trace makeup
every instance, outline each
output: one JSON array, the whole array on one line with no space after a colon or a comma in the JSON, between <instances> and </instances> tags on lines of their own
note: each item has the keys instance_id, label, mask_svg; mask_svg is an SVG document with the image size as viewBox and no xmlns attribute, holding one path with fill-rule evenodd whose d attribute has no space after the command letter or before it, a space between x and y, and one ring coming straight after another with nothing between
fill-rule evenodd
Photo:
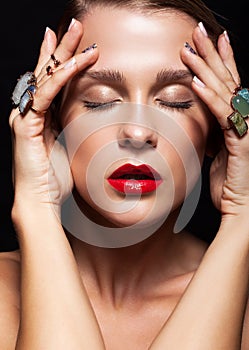
<instances>
[{"instance_id":1,"label":"makeup","mask_svg":"<svg viewBox=\"0 0 249 350\"><path fill-rule=\"evenodd\" d=\"M97 44L95 43L90 46L86 48L81 52L84 53L85 53L91 50L93 50L97 48Z\"/></svg>"},{"instance_id":2,"label":"makeup","mask_svg":"<svg viewBox=\"0 0 249 350\"><path fill-rule=\"evenodd\" d=\"M197 53L188 42L185 42L184 47L185 45L185 49L186 48L192 53L196 55L197 55Z\"/></svg>"},{"instance_id":3,"label":"makeup","mask_svg":"<svg viewBox=\"0 0 249 350\"><path fill-rule=\"evenodd\" d=\"M137 195L142 194L149 193L155 191L162 182L163 181L161 177L156 170L149 166L144 164L137 166L127 163L117 169L112 173L108 179L109 184L116 190L121 193Z\"/></svg>"}]
</instances>

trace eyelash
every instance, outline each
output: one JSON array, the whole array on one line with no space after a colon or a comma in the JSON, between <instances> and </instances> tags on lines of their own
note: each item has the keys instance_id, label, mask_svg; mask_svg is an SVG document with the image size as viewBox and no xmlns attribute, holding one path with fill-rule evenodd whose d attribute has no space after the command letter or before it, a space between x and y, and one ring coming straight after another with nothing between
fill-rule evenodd
<instances>
[{"instance_id":1,"label":"eyelash","mask_svg":"<svg viewBox=\"0 0 249 350\"><path fill-rule=\"evenodd\" d=\"M159 102L159 106L162 108L168 108L177 110L188 109L192 107L192 101L176 102L168 102L161 100L157 99L156 101ZM111 108L117 103L121 101L112 101L104 103L99 102L83 101L83 106L89 110L98 109L96 108L102 109L106 109Z\"/></svg>"},{"instance_id":2,"label":"eyelash","mask_svg":"<svg viewBox=\"0 0 249 350\"><path fill-rule=\"evenodd\" d=\"M177 110L188 109L192 107L192 101L174 102L168 102L161 100L158 99L155 101L159 102L159 106L162 108L168 108Z\"/></svg>"},{"instance_id":3,"label":"eyelash","mask_svg":"<svg viewBox=\"0 0 249 350\"><path fill-rule=\"evenodd\" d=\"M118 101L112 101L104 103L99 102L83 101L83 103L84 107L88 109L89 110L93 110L98 108L101 109L106 109L111 108L115 105L113 104L120 102Z\"/></svg>"}]
</instances>

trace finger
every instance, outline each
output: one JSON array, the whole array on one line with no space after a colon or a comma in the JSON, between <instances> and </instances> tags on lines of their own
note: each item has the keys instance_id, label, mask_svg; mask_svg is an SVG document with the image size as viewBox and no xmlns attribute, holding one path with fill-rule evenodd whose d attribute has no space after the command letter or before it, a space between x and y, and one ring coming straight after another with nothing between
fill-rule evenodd
<instances>
[{"instance_id":1,"label":"finger","mask_svg":"<svg viewBox=\"0 0 249 350\"><path fill-rule=\"evenodd\" d=\"M80 42L82 38L83 32L83 28L82 23L73 18L69 26L68 30L63 37L58 46L56 49L55 53L62 62L63 62L73 55Z\"/></svg>"},{"instance_id":2,"label":"finger","mask_svg":"<svg viewBox=\"0 0 249 350\"><path fill-rule=\"evenodd\" d=\"M229 104L232 94L230 88L221 80L219 78L213 70L207 63L206 61L199 56L192 53L188 48L184 47L181 53L182 60L199 79L207 86L214 91L222 98L225 103ZM233 91L236 87L235 81L234 84Z\"/></svg>"},{"instance_id":3,"label":"finger","mask_svg":"<svg viewBox=\"0 0 249 350\"><path fill-rule=\"evenodd\" d=\"M16 117L19 113L19 112L18 108L16 108L12 109L12 110L9 117L9 125L12 130L13 128L13 122Z\"/></svg>"},{"instance_id":4,"label":"finger","mask_svg":"<svg viewBox=\"0 0 249 350\"><path fill-rule=\"evenodd\" d=\"M211 40L207 35L206 31L201 21L195 29L193 33L193 40L197 50L199 54L206 63L211 69L218 79L224 83L231 92L236 88L237 84L234 80L231 73L224 63Z\"/></svg>"},{"instance_id":5,"label":"finger","mask_svg":"<svg viewBox=\"0 0 249 350\"><path fill-rule=\"evenodd\" d=\"M34 109L42 112L48 110L51 103L55 97L64 85L75 75L80 71L85 69L96 61L98 57L98 51L95 47L86 52L76 55L62 65L61 65L60 69L56 70L53 75L42 84L40 84L34 96L33 107ZM24 119L28 119L39 118L39 113L35 113L31 108L26 115Z\"/></svg>"},{"instance_id":6,"label":"finger","mask_svg":"<svg viewBox=\"0 0 249 350\"><path fill-rule=\"evenodd\" d=\"M222 97L213 89L212 89L207 86L195 76L192 83L192 88L207 106L211 112L216 118L222 129L229 129L230 125L227 118L232 112L233 111L229 103L226 103Z\"/></svg>"},{"instance_id":7,"label":"finger","mask_svg":"<svg viewBox=\"0 0 249 350\"><path fill-rule=\"evenodd\" d=\"M52 116L50 111L48 111L48 112L46 115L44 129L43 134L47 152L47 154L50 154L51 150L52 149L57 136L55 130L53 130L52 125Z\"/></svg>"},{"instance_id":8,"label":"finger","mask_svg":"<svg viewBox=\"0 0 249 350\"><path fill-rule=\"evenodd\" d=\"M47 27L46 30L42 44L40 50L40 54L39 56L37 65L34 71L34 73L38 80L39 80L39 76L44 66L48 60L51 54L55 49L57 44L57 40L56 35L51 29Z\"/></svg>"},{"instance_id":9,"label":"finger","mask_svg":"<svg viewBox=\"0 0 249 350\"><path fill-rule=\"evenodd\" d=\"M238 86L241 84L240 78L234 58L234 54L231 46L229 37L226 30L219 38L217 43L218 51L222 60L224 64L231 74L233 78L233 79Z\"/></svg>"},{"instance_id":10,"label":"finger","mask_svg":"<svg viewBox=\"0 0 249 350\"><path fill-rule=\"evenodd\" d=\"M47 45L44 45L44 57L46 57L46 60L42 60L43 66L41 70L40 75L38 78L38 81L46 79L48 71L48 67L51 67L51 72L62 63L66 61L74 55L75 51L79 44L83 34L83 29L82 25L78 20L72 19L67 32L65 34L57 47L56 47L54 38L53 36L55 35L51 30L46 33L46 37ZM54 54L54 59L50 56ZM57 60L57 64L55 64L55 60Z\"/></svg>"}]
</instances>

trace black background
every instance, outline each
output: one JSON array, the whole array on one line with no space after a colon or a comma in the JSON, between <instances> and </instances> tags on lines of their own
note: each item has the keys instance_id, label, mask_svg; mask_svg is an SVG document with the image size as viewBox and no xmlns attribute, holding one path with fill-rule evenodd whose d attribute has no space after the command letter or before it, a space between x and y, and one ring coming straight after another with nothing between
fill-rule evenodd
<instances>
[{"instance_id":1,"label":"black background","mask_svg":"<svg viewBox=\"0 0 249 350\"><path fill-rule=\"evenodd\" d=\"M13 192L11 178L11 138L8 123L8 116L11 109L11 95L14 87L19 76L29 70L33 70L38 56L40 44L47 26L55 30L59 19L67 0L20 1L11 1L5 2L5 11L2 10L1 21L0 48L1 46L0 83L0 183L1 188L0 197L0 251L7 251L15 249L18 247L10 217L10 213L13 197ZM235 50L235 55L242 80L242 85L245 87L249 86L249 41L248 37L249 33L249 14L246 18L248 0L238 0L229 5L227 1L208 0L204 2L215 12L218 19L228 31L232 45ZM205 169L204 174L204 187L199 206L193 219L190 227L193 232L199 231L201 237L205 239L210 240L218 225L219 217L217 213L211 205L208 192L208 178ZM209 162L205 167L208 171Z\"/></svg>"}]
</instances>

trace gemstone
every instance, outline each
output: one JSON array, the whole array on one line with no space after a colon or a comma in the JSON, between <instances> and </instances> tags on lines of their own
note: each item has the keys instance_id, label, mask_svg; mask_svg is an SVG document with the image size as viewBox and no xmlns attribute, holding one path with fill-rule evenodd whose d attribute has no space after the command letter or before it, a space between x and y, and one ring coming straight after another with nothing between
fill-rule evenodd
<instances>
[{"instance_id":1,"label":"gemstone","mask_svg":"<svg viewBox=\"0 0 249 350\"><path fill-rule=\"evenodd\" d=\"M249 90L247 89L241 89L236 95L232 97L231 101L233 108L237 111L244 117L248 116L249 114Z\"/></svg>"},{"instance_id":2,"label":"gemstone","mask_svg":"<svg viewBox=\"0 0 249 350\"><path fill-rule=\"evenodd\" d=\"M248 128L247 124L244 119L242 115L237 111L235 111L228 117L228 121L229 120L232 127L233 127L240 137L241 137L247 132Z\"/></svg>"},{"instance_id":3,"label":"gemstone","mask_svg":"<svg viewBox=\"0 0 249 350\"><path fill-rule=\"evenodd\" d=\"M239 90L237 94L238 95L245 99L249 104L249 90L246 88L242 88L244 89Z\"/></svg>"},{"instance_id":4,"label":"gemstone","mask_svg":"<svg viewBox=\"0 0 249 350\"><path fill-rule=\"evenodd\" d=\"M35 86L36 84L36 78L33 72L27 72L19 78L12 95L12 100L15 106L18 106L23 95L30 85Z\"/></svg>"},{"instance_id":5,"label":"gemstone","mask_svg":"<svg viewBox=\"0 0 249 350\"><path fill-rule=\"evenodd\" d=\"M33 96L31 92L27 89L22 96L20 100L19 106L19 110L22 115L25 115L32 105L33 103Z\"/></svg>"}]
</instances>

